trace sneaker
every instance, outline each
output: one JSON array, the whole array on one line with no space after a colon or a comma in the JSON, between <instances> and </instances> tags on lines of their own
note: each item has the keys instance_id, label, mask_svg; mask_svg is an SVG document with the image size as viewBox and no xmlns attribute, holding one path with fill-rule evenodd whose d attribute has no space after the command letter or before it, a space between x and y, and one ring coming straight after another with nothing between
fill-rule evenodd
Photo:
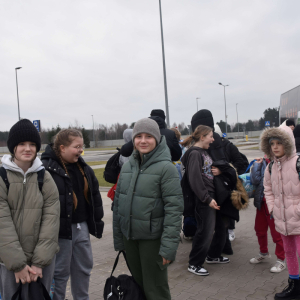
<instances>
[{"instance_id":1,"label":"sneaker","mask_svg":"<svg viewBox=\"0 0 300 300\"><path fill-rule=\"evenodd\" d=\"M231 261L228 258L220 256L219 258L212 258L208 256L206 258L206 263L213 264L223 264L228 263Z\"/></svg>"},{"instance_id":2,"label":"sneaker","mask_svg":"<svg viewBox=\"0 0 300 300\"><path fill-rule=\"evenodd\" d=\"M201 266L197 266L199 267L191 265L190 265L189 264L188 271L196 275L202 276L206 276L209 275L208 271Z\"/></svg>"},{"instance_id":3,"label":"sneaker","mask_svg":"<svg viewBox=\"0 0 300 300\"><path fill-rule=\"evenodd\" d=\"M250 258L250 263L255 264L257 264L267 260L271 258L271 255L269 253L265 255L262 255L260 252L257 256L251 259Z\"/></svg>"},{"instance_id":4,"label":"sneaker","mask_svg":"<svg viewBox=\"0 0 300 300\"><path fill-rule=\"evenodd\" d=\"M286 263L284 261L278 260L277 261L274 266L270 269L270 272L274 273L278 273L286 269Z\"/></svg>"},{"instance_id":5,"label":"sneaker","mask_svg":"<svg viewBox=\"0 0 300 300\"><path fill-rule=\"evenodd\" d=\"M229 228L228 232L229 236L229 240L232 242L234 239L235 241L235 235L234 230L230 230Z\"/></svg>"}]
</instances>

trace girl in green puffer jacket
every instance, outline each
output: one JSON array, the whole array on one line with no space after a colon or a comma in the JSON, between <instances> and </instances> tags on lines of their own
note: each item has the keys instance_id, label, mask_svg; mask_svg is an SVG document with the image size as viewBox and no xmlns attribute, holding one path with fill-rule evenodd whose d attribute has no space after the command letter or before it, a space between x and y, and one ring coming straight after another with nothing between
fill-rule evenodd
<instances>
[{"instance_id":1,"label":"girl in green puffer jacket","mask_svg":"<svg viewBox=\"0 0 300 300\"><path fill-rule=\"evenodd\" d=\"M3 299L11 299L21 281L22 285L22 300L34 299L30 293L28 283L37 281L39 276L49 293L55 266L55 254L59 251L58 240L60 206L58 191L50 174L45 172L37 153L41 147L41 142L39 134L34 126L29 120L23 119L16 123L10 130L7 143L11 155L4 155L2 159L3 168L0 172L4 175L0 179L0 285L0 291ZM41 191L38 182L38 175L44 173ZM9 186L4 182L2 178L8 178Z\"/></svg>"},{"instance_id":2,"label":"girl in green puffer jacket","mask_svg":"<svg viewBox=\"0 0 300 300\"><path fill-rule=\"evenodd\" d=\"M122 167L114 201L113 224L114 247L116 251L125 250L130 268L133 276L144 292L147 300L167 300L171 299L168 283L167 268L170 262L174 261L180 238L181 223L183 210L183 199L177 168L172 164L170 152L164 136L161 136L157 122L147 118L137 121L133 130L133 141L135 149L128 162Z\"/></svg>"}]
</instances>

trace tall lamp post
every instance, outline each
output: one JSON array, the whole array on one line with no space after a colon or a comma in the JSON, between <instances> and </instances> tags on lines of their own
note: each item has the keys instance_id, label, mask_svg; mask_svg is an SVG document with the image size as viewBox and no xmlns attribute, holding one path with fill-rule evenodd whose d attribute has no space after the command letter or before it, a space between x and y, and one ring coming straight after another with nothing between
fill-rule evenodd
<instances>
[{"instance_id":1,"label":"tall lamp post","mask_svg":"<svg viewBox=\"0 0 300 300\"><path fill-rule=\"evenodd\" d=\"M197 110L198 112L198 99L202 99L200 98L196 98Z\"/></svg>"},{"instance_id":2,"label":"tall lamp post","mask_svg":"<svg viewBox=\"0 0 300 300\"><path fill-rule=\"evenodd\" d=\"M94 149L96 145L95 146L96 142L95 139L94 126L94 119L92 114L91 117L92 115L93 127L93 135L94 145Z\"/></svg>"},{"instance_id":3,"label":"tall lamp post","mask_svg":"<svg viewBox=\"0 0 300 300\"><path fill-rule=\"evenodd\" d=\"M167 123L168 127L170 127L169 110L168 100L167 85L166 70L165 61L164 44L163 32L162 15L161 4L161 0L159 0L160 16L161 34L162 49L163 65L164 81L165 99L166 113Z\"/></svg>"},{"instance_id":4,"label":"tall lamp post","mask_svg":"<svg viewBox=\"0 0 300 300\"><path fill-rule=\"evenodd\" d=\"M18 109L18 114L19 120L21 119L20 116L20 112L19 101L18 86L17 74L17 70L21 69L23 67L18 67L16 68L15 69L16 77L16 81L17 95Z\"/></svg>"},{"instance_id":5,"label":"tall lamp post","mask_svg":"<svg viewBox=\"0 0 300 300\"><path fill-rule=\"evenodd\" d=\"M218 84L221 85L224 87L224 95L225 109L225 116L226 130L225 131L227 136L227 116L226 105L226 101L225 90L226 86L230 86L228 85L224 85L221 83Z\"/></svg>"},{"instance_id":6,"label":"tall lamp post","mask_svg":"<svg viewBox=\"0 0 300 300\"><path fill-rule=\"evenodd\" d=\"M238 138L239 136L239 128L238 115L238 108L237 110L238 103L236 103L236 108L237 118L238 132Z\"/></svg>"}]
</instances>

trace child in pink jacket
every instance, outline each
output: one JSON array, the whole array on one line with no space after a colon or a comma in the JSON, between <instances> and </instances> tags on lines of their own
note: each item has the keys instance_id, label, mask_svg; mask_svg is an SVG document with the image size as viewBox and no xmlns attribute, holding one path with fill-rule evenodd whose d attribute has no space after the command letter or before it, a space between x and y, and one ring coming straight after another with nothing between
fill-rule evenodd
<instances>
[{"instance_id":1,"label":"child in pink jacket","mask_svg":"<svg viewBox=\"0 0 300 300\"><path fill-rule=\"evenodd\" d=\"M299 268L297 253L300 257L300 182L298 173L296 167L298 157L296 154L295 143L292 131L289 127L283 125L278 128L271 128L264 131L261 136L261 150L270 158L271 162L267 167L265 173L264 182L265 196L269 212L274 217L276 230L281 234L284 246L286 261L289 273L289 284L282 292L275 295L275 299L300 299L300 291Z\"/></svg>"}]
</instances>

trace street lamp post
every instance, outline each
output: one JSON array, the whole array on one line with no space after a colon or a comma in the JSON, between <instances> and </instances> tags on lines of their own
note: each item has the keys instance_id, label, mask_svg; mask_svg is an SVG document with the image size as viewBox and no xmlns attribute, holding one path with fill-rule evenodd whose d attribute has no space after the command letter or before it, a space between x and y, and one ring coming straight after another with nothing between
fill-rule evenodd
<instances>
[{"instance_id":1,"label":"street lamp post","mask_svg":"<svg viewBox=\"0 0 300 300\"><path fill-rule=\"evenodd\" d=\"M200 98L196 98L197 110L198 112L198 99L202 99Z\"/></svg>"},{"instance_id":2,"label":"street lamp post","mask_svg":"<svg viewBox=\"0 0 300 300\"><path fill-rule=\"evenodd\" d=\"M161 4L161 0L159 0L160 16L161 34L162 49L163 65L164 81L165 99L166 114L167 122L168 127L170 127L169 110L168 101L167 84L166 70L165 61L164 43L163 32L162 15Z\"/></svg>"},{"instance_id":3,"label":"street lamp post","mask_svg":"<svg viewBox=\"0 0 300 300\"><path fill-rule=\"evenodd\" d=\"M226 86L230 86L228 85L224 85L221 83L218 84L221 85L224 87L224 95L225 109L225 116L226 130L225 131L227 136L227 116L226 105L226 101L225 90Z\"/></svg>"},{"instance_id":4,"label":"street lamp post","mask_svg":"<svg viewBox=\"0 0 300 300\"><path fill-rule=\"evenodd\" d=\"M21 119L20 116L20 112L19 101L18 86L17 74L17 70L21 69L23 67L17 67L16 69L15 67L16 76L16 80L17 94L18 109L18 113L19 121Z\"/></svg>"},{"instance_id":5,"label":"street lamp post","mask_svg":"<svg viewBox=\"0 0 300 300\"><path fill-rule=\"evenodd\" d=\"M238 103L236 103L236 108L237 118L238 132L238 138L239 136L239 128L238 115L238 108L237 110Z\"/></svg>"},{"instance_id":6,"label":"street lamp post","mask_svg":"<svg viewBox=\"0 0 300 300\"><path fill-rule=\"evenodd\" d=\"M94 149L96 145L95 137L94 128L94 119L92 114L91 117L92 115L93 127L93 135L94 145Z\"/></svg>"}]
</instances>

